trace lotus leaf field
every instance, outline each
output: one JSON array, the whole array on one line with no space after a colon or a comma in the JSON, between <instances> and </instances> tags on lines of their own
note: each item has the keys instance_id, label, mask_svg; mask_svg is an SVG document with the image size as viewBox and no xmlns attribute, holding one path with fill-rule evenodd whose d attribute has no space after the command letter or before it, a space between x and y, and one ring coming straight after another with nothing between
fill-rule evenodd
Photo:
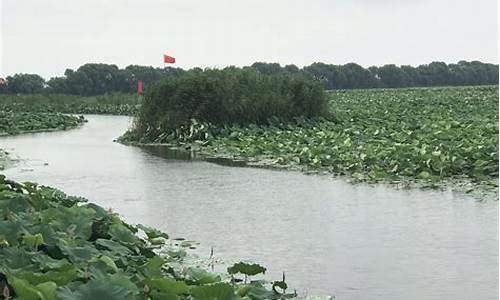
<instances>
[{"instance_id":1,"label":"lotus leaf field","mask_svg":"<svg viewBox=\"0 0 500 300\"><path fill-rule=\"evenodd\" d=\"M9 95L11 94L0 95L0 111L28 112L37 113L52 113L83 114L99 114L122 115L133 115L137 112L138 96L130 94L123 94L117 93L85 97L81 96L58 94L39 94Z\"/></svg>"},{"instance_id":2,"label":"lotus leaf field","mask_svg":"<svg viewBox=\"0 0 500 300\"><path fill-rule=\"evenodd\" d=\"M122 142L159 144L194 152L205 158L220 158L245 161L249 165L345 175L357 181L413 184L433 186L466 182L471 189L496 188L498 184L498 86L481 87L397 89L393 90L362 90L329 92L329 110L325 116L312 119L296 118L291 122L281 122L277 119L269 120L266 125L213 125L192 120L191 125L145 138L131 130L121 138ZM220 300L247 299L253 300L294 298L283 278L273 282L256 279L267 270L260 265L240 262L228 267L226 274L209 271L216 261L212 255L205 260L188 253L195 243L169 237L166 233L141 225L127 224L116 214L81 198L69 196L58 190L31 183L17 183L0 175L0 299L108 299L179 299ZM78 110L60 98L46 99L25 112L25 108L41 95L14 102L0 99L0 134L9 134L75 127L84 122L83 118L59 113ZM0 150L0 169L8 163L7 155ZM137 107L130 101L123 113L132 114Z\"/></svg>"},{"instance_id":3,"label":"lotus leaf field","mask_svg":"<svg viewBox=\"0 0 500 300\"><path fill-rule=\"evenodd\" d=\"M251 165L318 171L348 176L356 181L401 183L406 184L421 183L427 186L435 186L441 183L452 181L458 185L467 182L467 189L474 189L479 185L487 189L496 190L498 178L498 87L437 88L337 91L329 93L331 111L335 118L328 120L321 119L311 120L299 119L291 123L270 122L267 126L233 126L217 127L193 121L190 128L159 136L153 141L197 152L206 157L225 158L248 161Z\"/></svg>"},{"instance_id":4,"label":"lotus leaf field","mask_svg":"<svg viewBox=\"0 0 500 300\"><path fill-rule=\"evenodd\" d=\"M16 134L32 132L70 129L78 126L86 120L80 116L80 117L58 113L38 113L24 112L2 111L0 109L0 135Z\"/></svg>"},{"instance_id":5,"label":"lotus leaf field","mask_svg":"<svg viewBox=\"0 0 500 300\"><path fill-rule=\"evenodd\" d=\"M141 225L133 226L124 222L115 214L81 198L69 196L55 189L30 183L22 184L8 180L0 174L0 209L2 213L0 225L0 288L2 292L0 299L46 300L63 299L101 299L112 300L135 299L198 299L202 300L269 299L280 299L293 298L295 294L286 292L287 286L283 279L271 283L260 280L251 280L254 275L263 273L267 270L260 265L241 262L229 267L225 275L206 271L213 260L201 260L187 254L186 249L192 247L192 243L181 239L170 239L167 234Z\"/></svg>"}]
</instances>

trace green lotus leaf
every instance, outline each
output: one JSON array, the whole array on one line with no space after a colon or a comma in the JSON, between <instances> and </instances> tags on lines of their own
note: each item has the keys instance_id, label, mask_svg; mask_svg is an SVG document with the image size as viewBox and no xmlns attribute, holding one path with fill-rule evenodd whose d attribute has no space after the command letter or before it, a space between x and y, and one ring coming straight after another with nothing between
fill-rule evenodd
<instances>
[{"instance_id":1,"label":"green lotus leaf","mask_svg":"<svg viewBox=\"0 0 500 300\"><path fill-rule=\"evenodd\" d=\"M194 299L199 300L237 300L242 298L240 296L236 295L235 291L233 287L227 283L216 283L211 285L198 286L190 288L190 292Z\"/></svg>"},{"instance_id":2,"label":"green lotus leaf","mask_svg":"<svg viewBox=\"0 0 500 300\"><path fill-rule=\"evenodd\" d=\"M153 239L158 238L160 237L165 239L169 239L169 235L156 229L151 228L140 224L136 226L137 228L142 230L147 236L150 240Z\"/></svg>"},{"instance_id":3,"label":"green lotus leaf","mask_svg":"<svg viewBox=\"0 0 500 300\"><path fill-rule=\"evenodd\" d=\"M266 268L258 264L251 264L243 262L239 262L230 267L227 268L228 273L231 274L235 274L240 273L245 275L250 276L256 275L261 273L264 274L266 270Z\"/></svg>"},{"instance_id":4,"label":"green lotus leaf","mask_svg":"<svg viewBox=\"0 0 500 300\"><path fill-rule=\"evenodd\" d=\"M22 240L24 245L26 245L30 247L37 248L37 247L42 245L44 242L43 236L39 233L38 234L32 235L28 234L23 236Z\"/></svg>"},{"instance_id":5,"label":"green lotus leaf","mask_svg":"<svg viewBox=\"0 0 500 300\"><path fill-rule=\"evenodd\" d=\"M13 288L16 294L20 299L27 300L43 300L46 298L45 297L42 292L25 280L14 277L9 277L9 282Z\"/></svg>"},{"instance_id":6,"label":"green lotus leaf","mask_svg":"<svg viewBox=\"0 0 500 300\"><path fill-rule=\"evenodd\" d=\"M162 266L165 264L165 260L158 256L157 256L150 258L146 263L138 267L138 269L142 272L144 276L151 278L159 278L164 276L163 272L161 270Z\"/></svg>"},{"instance_id":7,"label":"green lotus leaf","mask_svg":"<svg viewBox=\"0 0 500 300\"><path fill-rule=\"evenodd\" d=\"M48 281L50 282L39 283L41 284L36 285L36 289L42 294L44 298L41 299L46 300L56 300L56 291L57 287L56 283L52 282Z\"/></svg>"},{"instance_id":8,"label":"green lotus leaf","mask_svg":"<svg viewBox=\"0 0 500 300\"><path fill-rule=\"evenodd\" d=\"M189 267L187 271L186 276L191 280L200 285L207 284L216 283L221 281L221 277L217 274L211 273L201 268L197 267Z\"/></svg>"},{"instance_id":9,"label":"green lotus leaf","mask_svg":"<svg viewBox=\"0 0 500 300\"><path fill-rule=\"evenodd\" d=\"M164 278L145 279L144 283L151 289L155 289L163 293L170 293L176 295L184 294L188 292L188 286L185 282L181 281L176 281L176 280L164 277Z\"/></svg>"},{"instance_id":10,"label":"green lotus leaf","mask_svg":"<svg viewBox=\"0 0 500 300\"><path fill-rule=\"evenodd\" d=\"M99 255L99 252L94 247L88 246L83 246L63 245L59 245L59 247L62 252L70 261L74 263L85 262L89 261L92 257Z\"/></svg>"},{"instance_id":11,"label":"green lotus leaf","mask_svg":"<svg viewBox=\"0 0 500 300\"><path fill-rule=\"evenodd\" d=\"M130 254L132 253L130 249L124 246L117 242L111 240L103 239L96 239L95 244L109 250L110 251L115 255L125 256Z\"/></svg>"},{"instance_id":12,"label":"green lotus leaf","mask_svg":"<svg viewBox=\"0 0 500 300\"><path fill-rule=\"evenodd\" d=\"M40 270L45 271L51 270L54 269L60 269L66 267L70 265L70 262L66 259L59 259L61 260L51 258L50 256L44 255L35 255L30 259L39 266Z\"/></svg>"},{"instance_id":13,"label":"green lotus leaf","mask_svg":"<svg viewBox=\"0 0 500 300\"><path fill-rule=\"evenodd\" d=\"M73 291L68 288L63 288L59 290L57 294L57 298L61 300L88 300L93 299L114 300L118 300L131 299L133 295L132 291L120 285L114 284L100 280L92 280L87 283L79 286L76 290Z\"/></svg>"},{"instance_id":14,"label":"green lotus leaf","mask_svg":"<svg viewBox=\"0 0 500 300\"><path fill-rule=\"evenodd\" d=\"M126 245L129 246L139 245L140 243L139 239L134 233L130 231L128 227L127 227L122 224L112 224L109 229L109 233L112 238L113 239L118 242Z\"/></svg>"}]
</instances>

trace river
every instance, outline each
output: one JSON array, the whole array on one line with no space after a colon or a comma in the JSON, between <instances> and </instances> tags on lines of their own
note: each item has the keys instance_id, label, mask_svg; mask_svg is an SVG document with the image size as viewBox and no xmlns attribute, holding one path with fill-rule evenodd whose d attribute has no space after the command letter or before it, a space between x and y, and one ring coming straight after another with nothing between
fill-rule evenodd
<instances>
[{"instance_id":1,"label":"river","mask_svg":"<svg viewBox=\"0 0 500 300\"><path fill-rule=\"evenodd\" d=\"M89 122L80 128L67 131L0 137L0 146L22 159L16 167L3 171L11 180L32 181L59 188L69 194L80 195L106 208L112 208L131 223L141 223L164 230L174 237L183 237L201 242L198 252L208 257L210 247L214 247L215 255L230 263L239 258L260 263L268 267L267 279L280 279L282 270L286 272L287 283L301 294L335 295L339 299L498 299L498 201L478 201L460 194L447 191L397 190L386 186L352 185L341 179L284 171L224 166L197 160L184 160L158 155L149 150L113 143L114 139L123 133L131 123L131 118L114 116L86 116Z\"/></svg>"}]
</instances>

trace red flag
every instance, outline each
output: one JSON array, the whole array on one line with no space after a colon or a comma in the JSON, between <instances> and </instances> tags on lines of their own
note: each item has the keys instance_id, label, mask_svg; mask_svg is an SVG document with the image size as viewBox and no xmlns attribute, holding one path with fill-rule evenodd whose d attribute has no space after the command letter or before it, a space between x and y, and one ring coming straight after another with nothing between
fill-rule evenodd
<instances>
[{"instance_id":1,"label":"red flag","mask_svg":"<svg viewBox=\"0 0 500 300\"><path fill-rule=\"evenodd\" d=\"M164 55L164 63L171 63L171 64L175 63L175 58L168 55Z\"/></svg>"},{"instance_id":2,"label":"red flag","mask_svg":"<svg viewBox=\"0 0 500 300\"><path fill-rule=\"evenodd\" d=\"M143 82L140 80L139 79L137 89L138 95L142 95L143 93Z\"/></svg>"}]
</instances>

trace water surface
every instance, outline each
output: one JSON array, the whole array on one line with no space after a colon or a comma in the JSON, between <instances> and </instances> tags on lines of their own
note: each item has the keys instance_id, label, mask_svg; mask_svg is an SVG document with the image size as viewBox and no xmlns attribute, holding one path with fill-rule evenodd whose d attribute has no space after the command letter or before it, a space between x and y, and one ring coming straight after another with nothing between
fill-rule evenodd
<instances>
[{"instance_id":1,"label":"water surface","mask_svg":"<svg viewBox=\"0 0 500 300\"><path fill-rule=\"evenodd\" d=\"M481 202L452 192L394 190L383 186L353 185L324 176L314 176L291 172L224 166L201 161L187 161L181 156L166 158L152 150L122 145L111 141L124 132L131 122L127 117L103 116L87 116L90 122L78 129L62 132L40 133L0 138L0 147L23 159L17 166L3 172L10 178L22 181L34 181L59 188L70 194L81 195L107 208L111 207L131 223L141 223L162 229L175 237L184 237L201 242L201 253L214 246L216 256L228 261L240 258L253 260L268 266L268 279L281 279L281 271L286 271L287 282L300 293L336 295L340 299L498 299L498 201Z\"/></svg>"}]
</instances>

